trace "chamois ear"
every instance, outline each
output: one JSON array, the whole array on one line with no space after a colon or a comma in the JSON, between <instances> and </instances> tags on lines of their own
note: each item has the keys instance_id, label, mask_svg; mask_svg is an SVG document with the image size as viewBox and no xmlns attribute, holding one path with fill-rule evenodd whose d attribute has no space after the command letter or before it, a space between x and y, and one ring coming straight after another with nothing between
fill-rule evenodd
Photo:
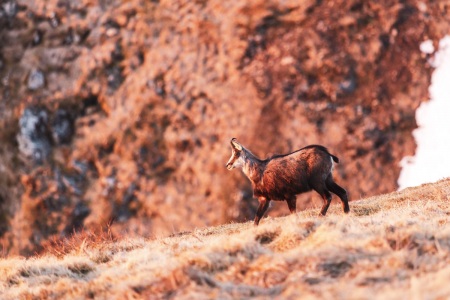
<instances>
[{"instance_id":1,"label":"chamois ear","mask_svg":"<svg viewBox=\"0 0 450 300\"><path fill-rule=\"evenodd\" d=\"M232 138L230 144L231 142L232 147L237 150L240 151L242 151L242 146L237 142L236 138Z\"/></svg>"}]
</instances>

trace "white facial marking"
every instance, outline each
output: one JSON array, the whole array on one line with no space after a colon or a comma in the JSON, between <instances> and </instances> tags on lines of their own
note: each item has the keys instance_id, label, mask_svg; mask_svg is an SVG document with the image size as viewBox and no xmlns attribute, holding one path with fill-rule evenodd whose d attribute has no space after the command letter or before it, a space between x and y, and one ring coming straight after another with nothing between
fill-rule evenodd
<instances>
[{"instance_id":1,"label":"white facial marking","mask_svg":"<svg viewBox=\"0 0 450 300\"><path fill-rule=\"evenodd\" d=\"M233 163L233 167L236 168L243 167L244 163L244 161L242 157L243 156L239 156L239 158Z\"/></svg>"},{"instance_id":2,"label":"white facial marking","mask_svg":"<svg viewBox=\"0 0 450 300\"><path fill-rule=\"evenodd\" d=\"M236 152L236 150L232 150L232 153L230 158L226 165L226 166L228 170L233 170L231 169L236 168L242 166L243 161L241 155L240 157L240 153Z\"/></svg>"}]
</instances>

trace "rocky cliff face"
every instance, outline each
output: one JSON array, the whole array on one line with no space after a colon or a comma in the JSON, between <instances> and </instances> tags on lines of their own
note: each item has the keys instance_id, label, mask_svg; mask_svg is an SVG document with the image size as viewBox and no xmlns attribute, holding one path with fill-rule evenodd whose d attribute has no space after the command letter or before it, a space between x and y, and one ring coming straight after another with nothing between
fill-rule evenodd
<instances>
[{"instance_id":1,"label":"rocky cliff face","mask_svg":"<svg viewBox=\"0 0 450 300\"><path fill-rule=\"evenodd\" d=\"M109 225L113 232L147 236L166 234L215 224L252 218L255 205L248 181L238 172L228 172L224 166L230 152L228 141L235 136L258 156L290 151L312 143L321 143L342 159L335 172L336 180L348 189L352 199L395 190L401 157L413 154L415 147L411 132L416 127L414 113L420 102L427 100L430 71L426 56L419 51L419 43L429 38L435 42L449 32L450 5L437 1L383 1L376 3L360 1L179 1L51 0L47 1L3 0L0 6L0 141L0 233L5 253L29 254L39 250L48 241L84 228L91 230ZM299 197L299 207L318 205L319 199L310 194ZM270 215L285 214L289 211L281 203L271 210Z\"/></svg>"}]
</instances>

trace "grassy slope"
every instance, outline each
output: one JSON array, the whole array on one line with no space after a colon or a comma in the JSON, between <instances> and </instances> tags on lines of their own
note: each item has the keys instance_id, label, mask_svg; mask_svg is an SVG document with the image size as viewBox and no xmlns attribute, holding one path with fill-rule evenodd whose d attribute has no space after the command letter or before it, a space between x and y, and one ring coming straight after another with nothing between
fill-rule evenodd
<instances>
[{"instance_id":1,"label":"grassy slope","mask_svg":"<svg viewBox=\"0 0 450 300\"><path fill-rule=\"evenodd\" d=\"M2 299L41 298L83 298L94 297L98 299L149 298L182 298L193 299L216 298L226 299L269 296L290 299L312 299L317 297L331 299L387 299L391 298L432 299L450 296L450 232L449 213L450 179L439 182L350 203L353 211L346 217L335 201L324 219L317 217L318 210L310 210L282 218L264 218L256 229L251 223L231 224L203 229L177 236L152 240L122 240L118 242L82 243L75 247L72 252L60 257L49 255L28 259L12 258L0 260L0 292Z\"/></svg>"}]
</instances>

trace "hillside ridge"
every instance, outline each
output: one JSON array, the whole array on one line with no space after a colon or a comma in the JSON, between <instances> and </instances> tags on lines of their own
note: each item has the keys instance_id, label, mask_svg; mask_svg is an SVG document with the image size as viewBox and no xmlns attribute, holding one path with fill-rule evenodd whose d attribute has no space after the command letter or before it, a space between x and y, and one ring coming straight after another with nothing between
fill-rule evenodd
<instances>
[{"instance_id":1,"label":"hillside ridge","mask_svg":"<svg viewBox=\"0 0 450 300\"><path fill-rule=\"evenodd\" d=\"M416 147L412 131L417 128L415 114L417 107L428 99L434 54L421 53L420 44L426 40L437 48L438 41L450 31L450 4L446 1L419 0L373 1L349 0L320 1L314 0L296 1L248 0L244 1L40 0L2 0L0 4L0 218L0 243L8 254L31 255L42 250L49 241L83 229L92 230L112 220L111 231L116 235L128 234L135 237L168 235L175 230L190 231L196 228L251 219L257 209L252 197L251 185L237 172L229 174L224 165L229 155L229 138L236 137L261 158L276 153L286 153L309 144L323 144L342 160L332 176L353 196L372 196L396 189L403 157L413 155ZM304 195L298 197L298 209L310 208L319 197ZM271 217L285 215L285 206L274 206Z\"/></svg>"},{"instance_id":2,"label":"hillside ridge","mask_svg":"<svg viewBox=\"0 0 450 300\"><path fill-rule=\"evenodd\" d=\"M349 299L385 299L425 297L432 299L450 296L450 288L447 283L450 278L450 233L449 214L450 178L438 182L351 202L351 214L343 215L339 205L333 202L326 217L317 217L318 209L309 209L296 214L277 218L265 217L256 228L250 222L226 224L215 227L198 228L190 232L183 232L167 237L121 239L94 243L85 238L68 252L56 255L55 249L49 248L47 253L32 258L8 257L0 260L0 292L4 299L77 298L116 299L132 298L161 299L221 299L277 297L285 299L314 299L318 298Z\"/></svg>"}]
</instances>

